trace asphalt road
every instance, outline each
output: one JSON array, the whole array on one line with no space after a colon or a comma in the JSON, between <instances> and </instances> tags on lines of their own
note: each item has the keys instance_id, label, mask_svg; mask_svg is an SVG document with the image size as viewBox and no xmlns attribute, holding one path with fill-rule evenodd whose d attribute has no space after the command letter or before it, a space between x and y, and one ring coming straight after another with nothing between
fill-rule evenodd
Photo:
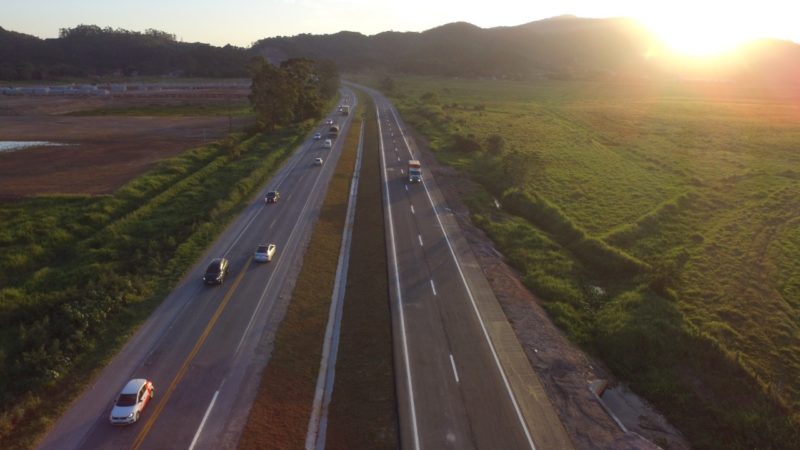
<instances>
[{"instance_id":1,"label":"asphalt road","mask_svg":"<svg viewBox=\"0 0 800 450\"><path fill-rule=\"evenodd\" d=\"M315 141L309 137L241 215L229 225L204 255L85 392L81 393L41 442L42 449L110 449L235 448L268 358L275 332L284 312L313 226L340 153L344 139L340 138L330 150L322 149L322 141ZM149 378L155 385L155 397L136 424L123 427L109 425L108 417L113 401L120 390L130 378ZM205 286L200 280L210 259L224 255L231 261L230 272L221 286ZM277 243L277 254L269 264L251 261L256 246L261 243ZM334 111L329 115L341 125L340 136L345 136L353 116L342 116ZM266 205L262 199L268 190L280 190L281 198L277 204ZM341 103L355 105L355 95L346 89ZM324 158L323 166L313 166L313 159ZM321 124L315 131L324 132L329 126Z\"/></svg>"},{"instance_id":2,"label":"asphalt road","mask_svg":"<svg viewBox=\"0 0 800 450\"><path fill-rule=\"evenodd\" d=\"M564 430L488 285L432 177L423 165L423 183L409 184L407 176L408 159L419 159L399 117L387 99L375 91L369 91L376 103L379 116L382 159L384 167L384 202L386 206L387 233L396 356L395 370L399 403L402 447L408 449L497 449L570 448L571 444Z\"/></svg>"}]
</instances>

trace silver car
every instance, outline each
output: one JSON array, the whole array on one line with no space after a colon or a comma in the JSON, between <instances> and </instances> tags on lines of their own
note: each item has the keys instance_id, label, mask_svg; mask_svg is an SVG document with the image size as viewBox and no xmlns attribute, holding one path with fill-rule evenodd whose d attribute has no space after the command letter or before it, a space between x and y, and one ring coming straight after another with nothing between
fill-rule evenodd
<instances>
[{"instance_id":1,"label":"silver car","mask_svg":"<svg viewBox=\"0 0 800 450\"><path fill-rule=\"evenodd\" d=\"M271 261L276 252L276 244L260 244L257 248L253 259L257 262L267 262Z\"/></svg>"},{"instance_id":2,"label":"silver car","mask_svg":"<svg viewBox=\"0 0 800 450\"><path fill-rule=\"evenodd\" d=\"M125 425L135 423L139 418L141 413L146 406L154 397L154 388L151 381L144 379L132 379L123 388L116 400L109 416L110 423L117 425Z\"/></svg>"}]
</instances>

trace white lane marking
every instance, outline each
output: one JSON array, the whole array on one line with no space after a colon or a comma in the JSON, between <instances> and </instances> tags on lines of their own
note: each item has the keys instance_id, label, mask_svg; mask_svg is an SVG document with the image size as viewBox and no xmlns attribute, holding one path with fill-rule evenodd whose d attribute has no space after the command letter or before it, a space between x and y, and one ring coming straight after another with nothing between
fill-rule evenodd
<instances>
[{"instance_id":1,"label":"white lane marking","mask_svg":"<svg viewBox=\"0 0 800 450\"><path fill-rule=\"evenodd\" d=\"M418 234L418 238L420 246L423 246L423 241L421 235Z\"/></svg>"},{"instance_id":2,"label":"white lane marking","mask_svg":"<svg viewBox=\"0 0 800 450\"><path fill-rule=\"evenodd\" d=\"M531 449L536 449L529 430L516 399L511 388L508 378L501 364L493 343L489 335L482 317L478 309L473 295L451 243L442 222L426 184L422 183L424 189L431 205L440 228L441 228L450 252L451 256L455 262L458 272L467 292L474 311L478 319L485 338L488 343L497 367L500 373L519 420L522 426ZM402 136L408 147L408 142L402 130L399 126L399 120L393 108L389 109L398 125Z\"/></svg>"},{"instance_id":3,"label":"white lane marking","mask_svg":"<svg viewBox=\"0 0 800 450\"><path fill-rule=\"evenodd\" d=\"M435 284L433 279L430 279L430 282L431 286L434 296L437 296L438 294L436 289Z\"/></svg>"},{"instance_id":4,"label":"white lane marking","mask_svg":"<svg viewBox=\"0 0 800 450\"><path fill-rule=\"evenodd\" d=\"M406 185L408 184L404 185L406 191L408 191L408 185Z\"/></svg>"},{"instance_id":5,"label":"white lane marking","mask_svg":"<svg viewBox=\"0 0 800 450\"><path fill-rule=\"evenodd\" d=\"M193 450L193 449L197 442L211 411L213 408L219 394L219 390L217 390L214 395L207 409L199 426L189 447L189 450Z\"/></svg>"},{"instance_id":6,"label":"white lane marking","mask_svg":"<svg viewBox=\"0 0 800 450\"><path fill-rule=\"evenodd\" d=\"M411 205L410 208L412 214L415 214L415 209L413 205ZM407 189L407 184L406 187Z\"/></svg>"},{"instance_id":7,"label":"white lane marking","mask_svg":"<svg viewBox=\"0 0 800 450\"><path fill-rule=\"evenodd\" d=\"M461 382L459 380L458 372L455 364L454 359L452 354L449 355L452 368L454 373L455 380L457 383Z\"/></svg>"},{"instance_id":8,"label":"white lane marking","mask_svg":"<svg viewBox=\"0 0 800 450\"><path fill-rule=\"evenodd\" d=\"M389 190L387 168L384 152L383 138L379 140L383 170L383 186L385 201L387 208L391 247L394 270L396 297L397 295L397 309L399 313L400 331L402 343L404 364L405 368L411 417L411 424L413 439L413 449L418 450L420 446L412 377L411 372L406 330L404 313L403 309L402 294L399 281L400 280L392 212L391 207L392 206ZM373 97L373 101L376 105L377 115L380 116L380 108L377 107L377 101ZM378 116L379 136L382 136L380 120Z\"/></svg>"},{"instance_id":9,"label":"white lane marking","mask_svg":"<svg viewBox=\"0 0 800 450\"><path fill-rule=\"evenodd\" d=\"M397 156L397 160L398 162L402 160L401 159L400 156Z\"/></svg>"},{"instance_id":10,"label":"white lane marking","mask_svg":"<svg viewBox=\"0 0 800 450\"><path fill-rule=\"evenodd\" d=\"M268 228L269 229L271 229L275 224L277 220L278 219L273 219L273 220L270 224Z\"/></svg>"},{"instance_id":11,"label":"white lane marking","mask_svg":"<svg viewBox=\"0 0 800 450\"><path fill-rule=\"evenodd\" d=\"M401 174L404 174L404 169L399 170L401 171Z\"/></svg>"}]
</instances>

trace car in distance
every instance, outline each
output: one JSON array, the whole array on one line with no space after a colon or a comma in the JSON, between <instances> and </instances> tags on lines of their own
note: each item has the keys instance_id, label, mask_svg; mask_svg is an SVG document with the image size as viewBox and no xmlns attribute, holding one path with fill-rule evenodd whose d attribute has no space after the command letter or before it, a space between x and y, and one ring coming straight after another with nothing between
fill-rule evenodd
<instances>
[{"instance_id":1,"label":"car in distance","mask_svg":"<svg viewBox=\"0 0 800 450\"><path fill-rule=\"evenodd\" d=\"M260 244L257 248L254 256L254 260L258 262L271 262L276 252L276 244Z\"/></svg>"},{"instance_id":2,"label":"car in distance","mask_svg":"<svg viewBox=\"0 0 800 450\"><path fill-rule=\"evenodd\" d=\"M323 165L323 161L324 162L322 158L315 158L314 161L314 165L318 165L319 166Z\"/></svg>"},{"instance_id":3,"label":"car in distance","mask_svg":"<svg viewBox=\"0 0 800 450\"><path fill-rule=\"evenodd\" d=\"M265 199L265 203L269 204L270 203L276 203L279 201L280 197L280 193L277 191L269 191L266 195Z\"/></svg>"},{"instance_id":4,"label":"car in distance","mask_svg":"<svg viewBox=\"0 0 800 450\"><path fill-rule=\"evenodd\" d=\"M326 149L331 149L332 147L332 140L330 139L325 139L323 142L323 143L322 147Z\"/></svg>"},{"instance_id":5,"label":"car in distance","mask_svg":"<svg viewBox=\"0 0 800 450\"><path fill-rule=\"evenodd\" d=\"M322 136L320 132L316 132L313 136L313 139L315 140L319 140L323 137Z\"/></svg>"},{"instance_id":6,"label":"car in distance","mask_svg":"<svg viewBox=\"0 0 800 450\"><path fill-rule=\"evenodd\" d=\"M214 258L207 268L203 278L203 281L207 284L222 284L228 271L229 261L225 258Z\"/></svg>"},{"instance_id":7,"label":"car in distance","mask_svg":"<svg viewBox=\"0 0 800 450\"><path fill-rule=\"evenodd\" d=\"M333 119L330 119L330 118L325 121L326 126L327 125L332 125L334 123Z\"/></svg>"},{"instance_id":8,"label":"car in distance","mask_svg":"<svg viewBox=\"0 0 800 450\"><path fill-rule=\"evenodd\" d=\"M115 425L125 425L135 423L139 418L141 413L146 406L154 397L154 390L153 383L146 379L131 379L123 388L116 400L109 416L110 422Z\"/></svg>"}]
</instances>

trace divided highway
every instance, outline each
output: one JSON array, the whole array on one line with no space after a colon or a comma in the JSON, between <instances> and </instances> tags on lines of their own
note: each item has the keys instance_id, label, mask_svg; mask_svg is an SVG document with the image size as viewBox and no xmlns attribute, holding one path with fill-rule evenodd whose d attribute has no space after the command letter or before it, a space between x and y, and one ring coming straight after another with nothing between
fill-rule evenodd
<instances>
[{"instance_id":1,"label":"divided highway","mask_svg":"<svg viewBox=\"0 0 800 450\"><path fill-rule=\"evenodd\" d=\"M395 369L400 413L402 446L406 449L570 449L572 445L488 284L430 174L423 165L421 183L408 184L408 159L419 159L404 132L404 127L391 103L377 91L367 90L375 101L378 112L384 182L384 196L396 358Z\"/></svg>"},{"instance_id":2,"label":"divided highway","mask_svg":"<svg viewBox=\"0 0 800 450\"><path fill-rule=\"evenodd\" d=\"M332 149L323 149L323 141L309 138L299 148L250 206L230 225L98 377L92 386L80 395L40 444L41 449L86 449L155 448L214 449L235 447L257 389L261 372L267 362L279 316L285 308L300 266L300 261L340 153L344 139L337 140ZM134 426L116 427L109 424L108 416L114 399L126 382L133 378L148 378L155 384L155 397ZM221 286L204 286L200 279L211 258L222 256L230 260L230 272ZM271 263L255 263L251 257L259 243L277 243L277 253ZM333 115L341 127L340 136L345 136L353 116L342 116L334 111ZM282 196L278 203L266 205L263 200L265 192L279 190ZM356 96L346 89L342 103L354 105ZM314 158L324 158L323 166L314 165ZM324 134L328 126L317 129Z\"/></svg>"}]
</instances>

